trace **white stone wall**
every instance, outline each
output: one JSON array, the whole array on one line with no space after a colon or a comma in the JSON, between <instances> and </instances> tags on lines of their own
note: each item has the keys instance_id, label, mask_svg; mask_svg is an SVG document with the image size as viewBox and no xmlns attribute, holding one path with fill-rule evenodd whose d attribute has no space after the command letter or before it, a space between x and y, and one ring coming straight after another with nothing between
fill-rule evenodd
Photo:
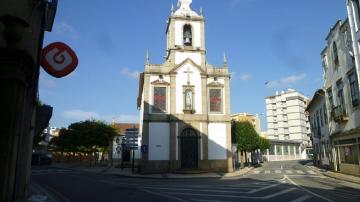
<instances>
[{"instance_id":1,"label":"white stone wall","mask_svg":"<svg viewBox=\"0 0 360 202\"><path fill-rule=\"evenodd\" d=\"M169 160L170 158L170 149L169 145L170 141L170 125L169 123L151 122L149 124L149 160Z\"/></svg>"},{"instance_id":2,"label":"white stone wall","mask_svg":"<svg viewBox=\"0 0 360 202\"><path fill-rule=\"evenodd\" d=\"M185 60L189 58L190 59L195 63L200 66L201 66L202 62L202 58L200 53L184 52L176 52L175 55L175 63L176 65L180 64Z\"/></svg>"},{"instance_id":3,"label":"white stone wall","mask_svg":"<svg viewBox=\"0 0 360 202\"><path fill-rule=\"evenodd\" d=\"M209 160L223 160L227 159L227 147L226 142L227 144L226 131L226 124L224 123L209 123L208 128L208 156Z\"/></svg>"},{"instance_id":4,"label":"white stone wall","mask_svg":"<svg viewBox=\"0 0 360 202\"><path fill-rule=\"evenodd\" d=\"M176 113L181 114L183 114L184 107L184 103L183 86L187 85L188 75L189 74L185 73L188 69L188 67L191 72L194 72L190 74L190 85L194 85L195 87L195 101L194 99L195 114L201 114L202 112L202 92L201 79L200 70L196 67L194 66L190 63L185 63L184 65L177 70L176 81Z\"/></svg>"}]
</instances>

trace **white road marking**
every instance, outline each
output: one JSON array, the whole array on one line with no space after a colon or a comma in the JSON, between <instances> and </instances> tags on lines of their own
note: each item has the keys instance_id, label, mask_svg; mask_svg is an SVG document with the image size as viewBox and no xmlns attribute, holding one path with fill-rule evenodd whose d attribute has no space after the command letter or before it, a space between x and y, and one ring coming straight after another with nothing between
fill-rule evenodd
<instances>
[{"instance_id":1,"label":"white road marking","mask_svg":"<svg viewBox=\"0 0 360 202\"><path fill-rule=\"evenodd\" d=\"M254 173L255 174L259 174L261 172L259 170L255 170Z\"/></svg>"},{"instance_id":2,"label":"white road marking","mask_svg":"<svg viewBox=\"0 0 360 202\"><path fill-rule=\"evenodd\" d=\"M312 197L308 195L304 195L304 196L298 198L290 202L302 202Z\"/></svg>"},{"instance_id":3,"label":"white road marking","mask_svg":"<svg viewBox=\"0 0 360 202\"><path fill-rule=\"evenodd\" d=\"M286 170L285 172L288 174L292 174L294 172L291 170Z\"/></svg>"},{"instance_id":4,"label":"white road marking","mask_svg":"<svg viewBox=\"0 0 360 202\"><path fill-rule=\"evenodd\" d=\"M186 202L191 202L174 196L171 196L166 194L160 193L162 194L154 192L147 190L143 189L142 191L147 192L147 193L155 195L164 197L177 200L177 201Z\"/></svg>"},{"instance_id":5,"label":"white road marking","mask_svg":"<svg viewBox=\"0 0 360 202\"><path fill-rule=\"evenodd\" d=\"M315 175L313 174L317 174L313 171L312 170L308 170L307 173Z\"/></svg>"},{"instance_id":6,"label":"white road marking","mask_svg":"<svg viewBox=\"0 0 360 202\"><path fill-rule=\"evenodd\" d=\"M300 170L296 170L297 173L300 174L306 174L304 172Z\"/></svg>"},{"instance_id":7,"label":"white road marking","mask_svg":"<svg viewBox=\"0 0 360 202\"><path fill-rule=\"evenodd\" d=\"M264 196L263 199L268 199L281 195L292 191L296 189L297 188L291 188L284 190L270 195Z\"/></svg>"},{"instance_id":8,"label":"white road marking","mask_svg":"<svg viewBox=\"0 0 360 202\"><path fill-rule=\"evenodd\" d=\"M268 185L270 186L263 187L249 191L250 192L246 192L249 194L253 194L261 191L275 187L280 185L282 183L275 183L277 184Z\"/></svg>"},{"instance_id":9,"label":"white road marking","mask_svg":"<svg viewBox=\"0 0 360 202\"><path fill-rule=\"evenodd\" d=\"M280 170L275 170L276 175L277 174L281 174L283 172Z\"/></svg>"},{"instance_id":10,"label":"white road marking","mask_svg":"<svg viewBox=\"0 0 360 202\"><path fill-rule=\"evenodd\" d=\"M158 190L163 190L180 191L189 191L204 192L221 193L234 193L232 194L241 193L249 193L249 191L244 192L242 191L236 191L222 190L206 189L198 189L182 188L176 188L160 187L152 187L146 186L143 188L147 189Z\"/></svg>"},{"instance_id":11,"label":"white road marking","mask_svg":"<svg viewBox=\"0 0 360 202\"><path fill-rule=\"evenodd\" d=\"M199 196L212 197L216 197L233 198L237 198L254 199L269 199L280 195L285 194L294 190L296 190L297 189L293 187L273 194L261 197L252 197L248 196L230 195L224 195L208 194L204 194L188 193L170 192L165 192L166 194L177 195L194 196Z\"/></svg>"},{"instance_id":12,"label":"white road marking","mask_svg":"<svg viewBox=\"0 0 360 202\"><path fill-rule=\"evenodd\" d=\"M232 201L227 201L217 200L213 200L199 199L191 199L192 201L203 202L230 202Z\"/></svg>"},{"instance_id":13,"label":"white road marking","mask_svg":"<svg viewBox=\"0 0 360 202\"><path fill-rule=\"evenodd\" d=\"M265 173L266 174L270 174L270 170L266 170Z\"/></svg>"},{"instance_id":14,"label":"white road marking","mask_svg":"<svg viewBox=\"0 0 360 202\"><path fill-rule=\"evenodd\" d=\"M284 177L292 184L296 186L304 191L305 191L317 197L327 201L330 202L335 202L325 197L315 193L297 184L286 175Z\"/></svg>"}]
</instances>

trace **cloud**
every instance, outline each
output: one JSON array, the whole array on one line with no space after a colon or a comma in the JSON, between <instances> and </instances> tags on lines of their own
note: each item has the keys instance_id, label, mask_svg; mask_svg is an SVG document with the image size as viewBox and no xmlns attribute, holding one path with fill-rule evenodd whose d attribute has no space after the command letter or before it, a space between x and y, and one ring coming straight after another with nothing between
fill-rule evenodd
<instances>
[{"instance_id":1,"label":"cloud","mask_svg":"<svg viewBox=\"0 0 360 202\"><path fill-rule=\"evenodd\" d=\"M63 115L64 117L65 118L73 120L83 120L94 119L98 119L100 117L98 113L90 111L77 110L77 109L75 110L68 110L64 111Z\"/></svg>"},{"instance_id":2,"label":"cloud","mask_svg":"<svg viewBox=\"0 0 360 202\"><path fill-rule=\"evenodd\" d=\"M39 86L42 87L44 87L50 89L56 87L56 82L52 79L46 78L42 76L40 76L39 82Z\"/></svg>"},{"instance_id":3,"label":"cloud","mask_svg":"<svg viewBox=\"0 0 360 202\"><path fill-rule=\"evenodd\" d=\"M306 74L304 73L303 73L299 75L294 75L282 78L281 81L282 84L287 85L295 83L306 78Z\"/></svg>"},{"instance_id":4,"label":"cloud","mask_svg":"<svg viewBox=\"0 0 360 202\"><path fill-rule=\"evenodd\" d=\"M241 74L240 79L243 81L248 81L252 79L252 75L247 73L242 75Z\"/></svg>"},{"instance_id":5,"label":"cloud","mask_svg":"<svg viewBox=\"0 0 360 202\"><path fill-rule=\"evenodd\" d=\"M69 24L64 22L60 22L60 23L54 25L54 29L53 33L57 35L61 35L66 36L73 40L76 40L80 38L79 34L78 33L74 27Z\"/></svg>"},{"instance_id":6,"label":"cloud","mask_svg":"<svg viewBox=\"0 0 360 202\"><path fill-rule=\"evenodd\" d=\"M265 84L268 88L272 88L280 86L290 86L300 81L305 79L307 75L304 73L297 75L292 75L285 77L282 78L278 80L274 80L266 82Z\"/></svg>"},{"instance_id":7,"label":"cloud","mask_svg":"<svg viewBox=\"0 0 360 202\"><path fill-rule=\"evenodd\" d=\"M123 68L121 72L121 74L127 76L129 78L134 79L138 79L139 77L140 72L138 71L131 71L127 68Z\"/></svg>"},{"instance_id":8,"label":"cloud","mask_svg":"<svg viewBox=\"0 0 360 202\"><path fill-rule=\"evenodd\" d=\"M112 118L113 123L114 122L121 123L137 123L141 120L140 119L138 115L134 115L120 114L122 115L118 115Z\"/></svg>"}]
</instances>

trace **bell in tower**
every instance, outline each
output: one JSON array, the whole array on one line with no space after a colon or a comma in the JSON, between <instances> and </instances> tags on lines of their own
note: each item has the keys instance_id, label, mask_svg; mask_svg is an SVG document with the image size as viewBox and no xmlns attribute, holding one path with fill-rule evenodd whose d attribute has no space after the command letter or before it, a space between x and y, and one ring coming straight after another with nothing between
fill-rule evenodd
<instances>
[{"instance_id":1,"label":"bell in tower","mask_svg":"<svg viewBox=\"0 0 360 202\"><path fill-rule=\"evenodd\" d=\"M183 33L183 37L184 45L187 46L192 46L192 34L191 25L187 24L185 26L184 24Z\"/></svg>"}]
</instances>

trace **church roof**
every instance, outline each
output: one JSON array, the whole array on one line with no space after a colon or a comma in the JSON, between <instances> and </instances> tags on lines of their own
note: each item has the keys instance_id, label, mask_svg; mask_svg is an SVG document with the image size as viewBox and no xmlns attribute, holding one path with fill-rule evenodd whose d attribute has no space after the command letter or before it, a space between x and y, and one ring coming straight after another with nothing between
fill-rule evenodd
<instances>
[{"instance_id":1,"label":"church roof","mask_svg":"<svg viewBox=\"0 0 360 202\"><path fill-rule=\"evenodd\" d=\"M178 3L179 8L174 14L174 15L179 16L200 16L197 13L190 8L190 4L192 3L192 0L179 0Z\"/></svg>"}]
</instances>

